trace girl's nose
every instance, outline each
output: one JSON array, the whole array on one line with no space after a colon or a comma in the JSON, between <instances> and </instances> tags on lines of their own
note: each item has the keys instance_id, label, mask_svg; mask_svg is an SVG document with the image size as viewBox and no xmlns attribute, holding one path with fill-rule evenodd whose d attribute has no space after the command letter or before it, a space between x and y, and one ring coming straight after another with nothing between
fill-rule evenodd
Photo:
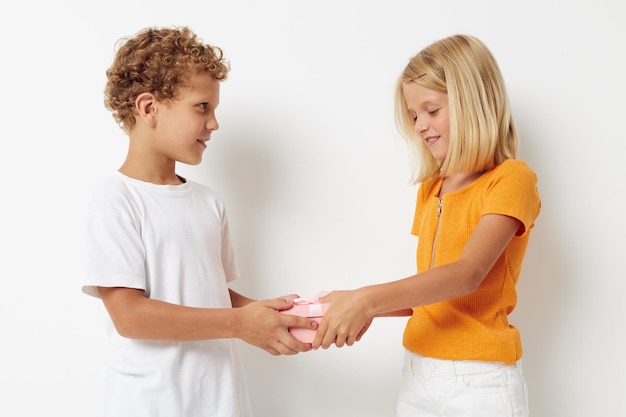
<instances>
[{"instance_id":1,"label":"girl's nose","mask_svg":"<svg viewBox=\"0 0 626 417\"><path fill-rule=\"evenodd\" d=\"M422 133L428 129L428 123L426 119L428 118L424 117L418 117L415 121L414 128L417 133Z\"/></svg>"}]
</instances>

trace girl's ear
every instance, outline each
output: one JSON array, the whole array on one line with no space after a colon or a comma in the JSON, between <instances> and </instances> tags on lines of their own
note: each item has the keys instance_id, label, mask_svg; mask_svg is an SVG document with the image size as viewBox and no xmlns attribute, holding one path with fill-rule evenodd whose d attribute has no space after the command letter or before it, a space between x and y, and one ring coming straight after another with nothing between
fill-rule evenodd
<instances>
[{"instance_id":1,"label":"girl's ear","mask_svg":"<svg viewBox=\"0 0 626 417\"><path fill-rule=\"evenodd\" d=\"M147 125L151 127L155 127L157 118L156 116L157 108L156 104L157 104L156 98L150 93L141 93L135 101L135 107L138 114L138 119L143 120Z\"/></svg>"}]
</instances>

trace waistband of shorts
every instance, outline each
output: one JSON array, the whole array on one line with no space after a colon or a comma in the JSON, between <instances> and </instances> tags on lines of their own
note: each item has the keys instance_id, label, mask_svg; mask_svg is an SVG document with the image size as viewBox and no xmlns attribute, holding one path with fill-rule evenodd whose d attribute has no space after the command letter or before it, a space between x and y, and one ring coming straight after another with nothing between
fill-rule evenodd
<instances>
[{"instance_id":1,"label":"waistband of shorts","mask_svg":"<svg viewBox=\"0 0 626 417\"><path fill-rule=\"evenodd\" d=\"M503 362L478 361L474 360L449 360L422 356L406 349L405 360L409 361L414 372L420 370L425 374L432 376L449 376L471 374L490 371L496 369L504 368L509 369L521 368L521 360L513 364L507 364Z\"/></svg>"}]
</instances>

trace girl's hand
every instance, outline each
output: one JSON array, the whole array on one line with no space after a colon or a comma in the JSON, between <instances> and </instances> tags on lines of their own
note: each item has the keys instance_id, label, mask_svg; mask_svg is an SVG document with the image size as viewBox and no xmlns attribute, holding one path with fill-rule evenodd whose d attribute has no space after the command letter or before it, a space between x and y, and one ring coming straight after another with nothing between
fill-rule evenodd
<instances>
[{"instance_id":1,"label":"girl's hand","mask_svg":"<svg viewBox=\"0 0 626 417\"><path fill-rule=\"evenodd\" d=\"M374 317L370 317L372 318L369 318L364 326L360 331L356 337L355 341L358 342L360 341L362 337L366 332L368 330L370 326L373 321Z\"/></svg>"},{"instance_id":2,"label":"girl's hand","mask_svg":"<svg viewBox=\"0 0 626 417\"><path fill-rule=\"evenodd\" d=\"M372 321L373 317L368 314L365 307L359 290L351 291L334 291L326 296L319 299L320 302L326 302L330 303L329 308L324 315L320 323L312 344L313 349L317 349L320 347L326 349L334 343L337 347L350 346L360 339L368 328Z\"/></svg>"}]
</instances>

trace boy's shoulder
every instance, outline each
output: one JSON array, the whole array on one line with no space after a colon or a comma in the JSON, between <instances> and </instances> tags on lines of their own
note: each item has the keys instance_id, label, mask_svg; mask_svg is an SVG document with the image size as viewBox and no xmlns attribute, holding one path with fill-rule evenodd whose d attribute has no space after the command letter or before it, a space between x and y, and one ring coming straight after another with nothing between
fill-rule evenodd
<instances>
[{"instance_id":1,"label":"boy's shoulder","mask_svg":"<svg viewBox=\"0 0 626 417\"><path fill-rule=\"evenodd\" d=\"M146 182L126 176L118 171L116 171L102 179L96 185L92 194L92 203L96 203L108 205L113 204L132 204L132 202L139 203L147 198L152 201L170 197L182 198L186 196L192 198L198 198L211 201L220 205L222 202L218 195L209 187L203 184L187 179L183 184L177 185L163 185Z\"/></svg>"},{"instance_id":2,"label":"boy's shoulder","mask_svg":"<svg viewBox=\"0 0 626 417\"><path fill-rule=\"evenodd\" d=\"M100 179L96 184L93 190L93 196L109 196L121 194L128 194L133 187L133 182L137 181L125 176L117 171L116 171Z\"/></svg>"},{"instance_id":3,"label":"boy's shoulder","mask_svg":"<svg viewBox=\"0 0 626 417\"><path fill-rule=\"evenodd\" d=\"M88 203L89 211L94 212L116 212L118 208L128 206L131 201L137 198L133 196L132 187L128 180L121 174L116 171L99 180L95 185L93 189Z\"/></svg>"}]
</instances>

